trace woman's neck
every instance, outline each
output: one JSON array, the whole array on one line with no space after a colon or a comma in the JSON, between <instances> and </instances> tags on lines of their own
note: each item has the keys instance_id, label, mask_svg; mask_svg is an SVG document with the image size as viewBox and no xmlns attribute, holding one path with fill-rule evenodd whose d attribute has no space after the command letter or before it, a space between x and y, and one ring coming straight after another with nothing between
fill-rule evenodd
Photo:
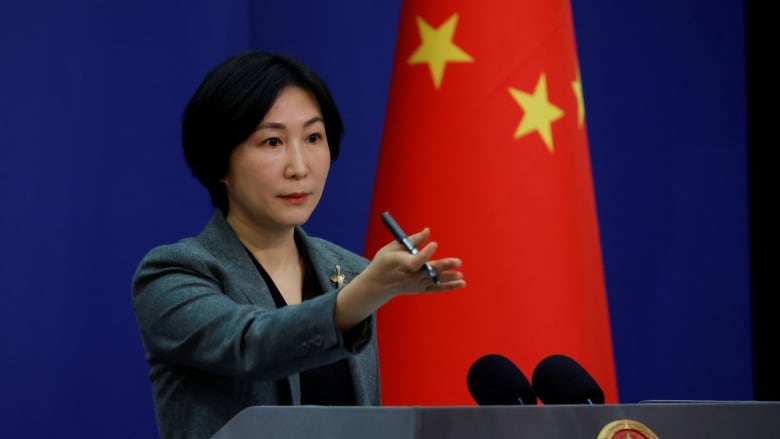
<instances>
[{"instance_id":1,"label":"woman's neck","mask_svg":"<svg viewBox=\"0 0 780 439\"><path fill-rule=\"evenodd\" d=\"M293 227L271 229L228 214L226 220L243 244L263 266L266 270L270 273L286 266L298 265L300 257L295 243Z\"/></svg>"}]
</instances>

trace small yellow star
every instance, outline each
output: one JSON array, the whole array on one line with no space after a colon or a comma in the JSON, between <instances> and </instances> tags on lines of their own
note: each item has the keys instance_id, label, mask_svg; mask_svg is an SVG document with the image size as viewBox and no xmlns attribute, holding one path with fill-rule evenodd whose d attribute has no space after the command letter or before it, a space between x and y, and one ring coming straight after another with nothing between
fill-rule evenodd
<instances>
[{"instance_id":1,"label":"small yellow star","mask_svg":"<svg viewBox=\"0 0 780 439\"><path fill-rule=\"evenodd\" d=\"M584 125L585 115L585 108L584 99L581 80L580 77L580 72L578 67L576 79L571 83L573 90L577 100L578 122L578 126L581 127Z\"/></svg>"},{"instance_id":2,"label":"small yellow star","mask_svg":"<svg viewBox=\"0 0 780 439\"><path fill-rule=\"evenodd\" d=\"M520 90L509 87L509 93L515 100L525 113L514 135L515 140L535 131L537 131L550 152L553 152L554 148L552 136L551 124L563 116L564 112L558 107L550 103L547 96L547 90L546 77L543 72L539 78L535 87L533 94L529 94Z\"/></svg>"},{"instance_id":3,"label":"small yellow star","mask_svg":"<svg viewBox=\"0 0 780 439\"><path fill-rule=\"evenodd\" d=\"M422 18L418 16L416 20L422 43L406 62L411 65L427 62L436 89L440 88L447 62L473 62L472 57L452 42L458 19L458 14L454 14L438 28L434 28Z\"/></svg>"}]
</instances>

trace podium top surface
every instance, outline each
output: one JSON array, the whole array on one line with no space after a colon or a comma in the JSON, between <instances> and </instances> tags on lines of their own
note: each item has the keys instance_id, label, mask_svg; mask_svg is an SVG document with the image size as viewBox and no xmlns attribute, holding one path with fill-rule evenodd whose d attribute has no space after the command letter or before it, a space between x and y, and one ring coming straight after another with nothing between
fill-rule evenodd
<instances>
[{"instance_id":1,"label":"podium top surface","mask_svg":"<svg viewBox=\"0 0 780 439\"><path fill-rule=\"evenodd\" d=\"M709 401L697 402L659 401L633 404L530 406L386 407L260 406L246 408L214 435L212 439L267 438L298 438L307 437L326 438L414 439L533 438L554 437L600 439L605 433L608 425L617 421L629 421L648 428L650 432L646 437L689 439L693 437L710 439L743 437L756 438L780 438L780 402L731 401L727 402Z\"/></svg>"}]
</instances>

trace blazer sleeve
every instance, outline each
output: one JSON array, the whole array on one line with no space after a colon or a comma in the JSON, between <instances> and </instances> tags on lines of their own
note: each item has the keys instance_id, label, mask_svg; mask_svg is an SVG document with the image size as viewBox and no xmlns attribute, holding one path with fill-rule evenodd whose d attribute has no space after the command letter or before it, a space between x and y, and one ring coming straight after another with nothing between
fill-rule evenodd
<instances>
[{"instance_id":1,"label":"blazer sleeve","mask_svg":"<svg viewBox=\"0 0 780 439\"><path fill-rule=\"evenodd\" d=\"M373 318L369 318L349 333L348 341L336 327L333 316L338 289L299 304L280 308L255 304L242 299L239 293L231 290L231 276L225 270L224 263L191 242L157 247L143 258L133 278L132 297L134 310L149 361L172 362L212 373L241 379L274 380L344 358L361 350L373 335Z\"/></svg>"}]
</instances>

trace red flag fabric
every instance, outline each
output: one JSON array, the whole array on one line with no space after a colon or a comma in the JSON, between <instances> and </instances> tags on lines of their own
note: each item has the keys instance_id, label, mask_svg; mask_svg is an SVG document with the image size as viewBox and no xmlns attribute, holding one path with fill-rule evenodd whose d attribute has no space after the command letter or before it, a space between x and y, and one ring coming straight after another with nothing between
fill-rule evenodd
<instances>
[{"instance_id":1,"label":"red flag fabric","mask_svg":"<svg viewBox=\"0 0 780 439\"><path fill-rule=\"evenodd\" d=\"M617 389L579 69L569 0L520 0L487 2L428 0L408 0L403 3L388 106L365 250L369 258L392 237L381 222L381 212L388 210L409 234L430 226L432 239L440 243L435 257L454 256L462 258L467 288L440 295L396 298L380 310L378 316L383 405L474 405L466 383L469 366L488 352L505 355L530 378L538 362L552 354L569 355L590 372L605 392L607 404L617 402Z\"/></svg>"}]
</instances>

